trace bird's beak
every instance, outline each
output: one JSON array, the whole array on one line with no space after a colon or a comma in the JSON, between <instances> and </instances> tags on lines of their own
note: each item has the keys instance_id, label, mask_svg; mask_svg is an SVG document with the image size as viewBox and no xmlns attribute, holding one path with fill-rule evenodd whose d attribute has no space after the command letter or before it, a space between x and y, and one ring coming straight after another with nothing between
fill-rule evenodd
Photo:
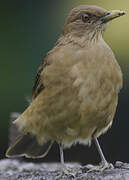
<instances>
[{"instance_id":1,"label":"bird's beak","mask_svg":"<svg viewBox=\"0 0 129 180\"><path fill-rule=\"evenodd\" d=\"M100 20L102 23L106 23L118 17L122 16L126 14L124 11L116 10L112 10L114 11L111 11L106 15L104 17L100 18Z\"/></svg>"}]
</instances>

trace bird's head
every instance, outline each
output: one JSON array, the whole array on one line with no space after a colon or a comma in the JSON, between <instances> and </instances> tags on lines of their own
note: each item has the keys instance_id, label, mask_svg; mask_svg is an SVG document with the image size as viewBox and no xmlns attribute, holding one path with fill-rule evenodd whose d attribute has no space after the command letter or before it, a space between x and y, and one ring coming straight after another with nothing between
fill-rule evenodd
<instances>
[{"instance_id":1,"label":"bird's head","mask_svg":"<svg viewBox=\"0 0 129 180\"><path fill-rule=\"evenodd\" d=\"M66 20L66 22L64 26L63 33L65 35L72 34L75 36L80 36L78 37L84 36L88 36L86 37L92 38L97 34L102 34L102 33L105 29L108 22L112 20L125 14L125 12L117 10L111 11L106 10L103 8L97 6L85 5L81 5L71 10L71 11Z\"/></svg>"}]
</instances>

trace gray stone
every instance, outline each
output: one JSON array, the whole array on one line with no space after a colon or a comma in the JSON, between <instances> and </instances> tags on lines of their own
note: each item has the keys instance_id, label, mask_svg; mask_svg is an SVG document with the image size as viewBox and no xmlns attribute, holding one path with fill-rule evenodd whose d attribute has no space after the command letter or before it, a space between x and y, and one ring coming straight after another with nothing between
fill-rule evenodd
<instances>
[{"instance_id":1,"label":"gray stone","mask_svg":"<svg viewBox=\"0 0 129 180\"><path fill-rule=\"evenodd\" d=\"M60 171L60 164L58 163L36 163L24 162L19 160L11 159L4 159L0 161L0 180L55 180L58 175L59 175ZM59 180L104 180L129 180L129 164L120 162L119 161L115 164L114 168L115 167L114 169L109 169L105 170L102 172L87 172L88 169L84 166L83 168L81 165L75 163L67 164L67 166L71 168L72 172L76 172L76 176L74 178L71 176L64 175L63 177L59 178Z\"/></svg>"}]
</instances>

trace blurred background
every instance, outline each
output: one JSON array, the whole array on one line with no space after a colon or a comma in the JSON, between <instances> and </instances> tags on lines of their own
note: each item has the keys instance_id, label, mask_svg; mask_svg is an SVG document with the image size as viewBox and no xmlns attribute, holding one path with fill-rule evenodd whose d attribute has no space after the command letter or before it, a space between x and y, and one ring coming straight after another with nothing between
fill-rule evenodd
<instances>
[{"instance_id":1,"label":"blurred background","mask_svg":"<svg viewBox=\"0 0 129 180\"><path fill-rule=\"evenodd\" d=\"M103 150L108 161L113 162L120 160L125 162L129 162L129 85L129 0L107 0L109 1L101 0L66 0L62 1L56 0L53 1L49 0L37 0L39 1L27 0L18 1L10 0L5 1L1 2L0 9L1 17L0 32L0 83L0 100L1 98L0 107L0 152L1 158L4 158L4 154L8 146L8 139L9 117L11 112L23 112L28 105L27 99L31 98L31 92L37 69L40 64L43 57L53 46L60 34L68 12L74 7L81 4L95 4L103 7L109 10L118 9L126 11L127 15L112 21L104 36L105 40L113 50L122 69L124 77L124 86L120 94L119 103L112 128L104 135L100 137L100 143ZM94 144L90 147L78 145L68 150L65 150L65 157L66 161L73 161L80 162L84 164L91 163L96 163L100 160ZM59 153L58 146L55 144L48 155L41 161L59 161Z\"/></svg>"}]
</instances>

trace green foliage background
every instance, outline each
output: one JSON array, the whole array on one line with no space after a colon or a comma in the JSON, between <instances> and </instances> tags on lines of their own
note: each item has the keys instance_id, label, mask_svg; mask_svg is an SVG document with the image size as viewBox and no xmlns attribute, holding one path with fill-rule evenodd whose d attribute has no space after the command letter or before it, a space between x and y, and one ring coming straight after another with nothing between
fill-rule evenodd
<instances>
[{"instance_id":1,"label":"green foliage background","mask_svg":"<svg viewBox=\"0 0 129 180\"><path fill-rule=\"evenodd\" d=\"M113 50L122 69L124 77L124 87L121 92L118 110L115 119L118 121L115 121L112 130L105 136L105 140L101 138L102 143L107 151L107 155L114 160L120 158L124 160L125 157L122 149L123 145L128 152L129 148L129 131L128 133L129 123L128 121L129 117L129 80L129 1L127 0L78 0L53 0L40 0L36 1L32 0L22 1L8 0L1 2L0 9L1 16L0 31L0 80L0 120L0 152L2 155L7 147L8 137L8 126L9 117L11 112L23 112L26 107L27 107L28 103L26 99L31 98L31 92L35 75L38 67L40 64L43 57L53 46L61 32L61 30L68 12L74 7L81 4L95 4L103 7L109 10L118 9L126 11L127 15L112 21L104 36L106 40ZM112 153L117 146L117 152L114 156ZM82 160L85 158L79 159L73 158L73 160Z\"/></svg>"}]
</instances>

